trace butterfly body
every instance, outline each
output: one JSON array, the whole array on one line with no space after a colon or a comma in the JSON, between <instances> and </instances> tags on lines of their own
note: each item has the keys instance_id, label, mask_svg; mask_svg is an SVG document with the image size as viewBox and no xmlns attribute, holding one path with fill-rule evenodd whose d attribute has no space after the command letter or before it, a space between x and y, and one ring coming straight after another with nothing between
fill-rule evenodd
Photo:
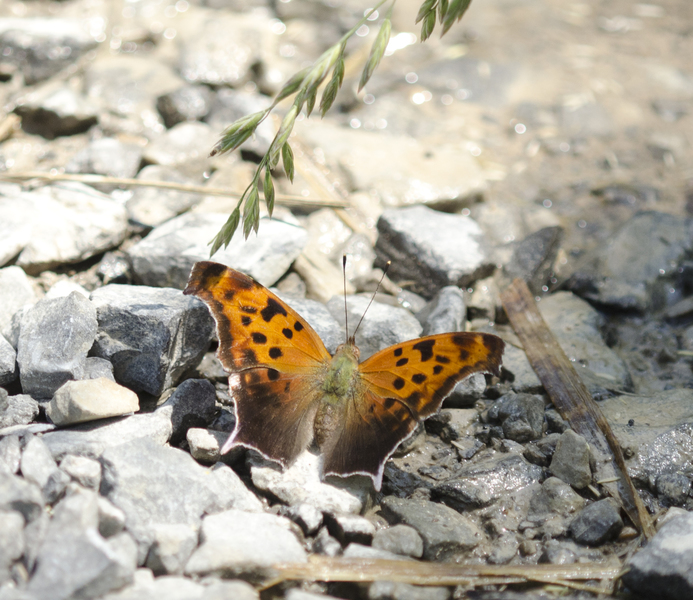
<instances>
[{"instance_id":1,"label":"butterfly body","mask_svg":"<svg viewBox=\"0 0 693 600\"><path fill-rule=\"evenodd\" d=\"M384 464L400 443L412 434L420 421L434 414L458 382L475 372L491 372L498 376L504 344L497 336L481 333L448 333L412 340L389 347L359 363L359 351L352 338L340 346L332 357L309 324L273 293L242 273L213 262L201 262L194 265L185 294L195 294L208 305L216 321L219 344L218 357L229 375L229 385L236 409L236 427L221 452L240 445L255 449L267 458L286 466L313 443L321 451L323 475L349 476L355 473L370 476L378 490L381 484Z\"/></svg>"}]
</instances>

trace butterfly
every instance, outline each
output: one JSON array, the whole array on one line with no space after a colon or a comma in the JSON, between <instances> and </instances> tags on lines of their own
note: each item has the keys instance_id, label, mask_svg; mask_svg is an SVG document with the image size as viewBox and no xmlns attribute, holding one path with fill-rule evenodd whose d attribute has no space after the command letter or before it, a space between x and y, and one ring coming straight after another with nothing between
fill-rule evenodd
<instances>
[{"instance_id":1,"label":"butterfly","mask_svg":"<svg viewBox=\"0 0 693 600\"><path fill-rule=\"evenodd\" d=\"M359 474L371 477L377 490L381 488L384 465L400 443L413 434L419 422L438 411L444 399L459 381L476 372L499 373L505 343L493 334L461 332L440 334L399 343L378 352L359 364L359 351L352 336L331 355L314 329L280 298L248 276L218 263L203 261L194 265L184 294L197 296L209 307L217 326L219 360L229 375L229 386L236 408L236 426L221 450L222 454L237 446L252 448L268 459L287 467L314 442L322 456L322 476L335 475L342 477Z\"/></svg>"}]
</instances>

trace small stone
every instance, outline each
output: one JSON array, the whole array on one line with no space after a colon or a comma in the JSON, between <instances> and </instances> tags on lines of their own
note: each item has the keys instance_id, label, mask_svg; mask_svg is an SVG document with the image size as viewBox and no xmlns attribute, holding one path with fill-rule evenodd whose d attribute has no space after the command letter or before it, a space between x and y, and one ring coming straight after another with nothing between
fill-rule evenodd
<instances>
[{"instance_id":1,"label":"small stone","mask_svg":"<svg viewBox=\"0 0 693 600\"><path fill-rule=\"evenodd\" d=\"M35 484L40 488L47 504L52 504L61 497L69 481L69 476L59 469L44 441L37 437L32 437L23 450L20 466L23 476L29 481Z\"/></svg>"},{"instance_id":2,"label":"small stone","mask_svg":"<svg viewBox=\"0 0 693 600\"><path fill-rule=\"evenodd\" d=\"M544 228L531 234L515 245L511 259L504 267L504 273L509 282L516 278L520 278L525 281L534 295L542 294L552 272L563 235L563 228L556 226Z\"/></svg>"},{"instance_id":3,"label":"small stone","mask_svg":"<svg viewBox=\"0 0 693 600\"><path fill-rule=\"evenodd\" d=\"M63 298L41 300L22 317L18 346L17 359L23 391L39 399L52 397L56 390L67 381L71 379L79 379L83 376L87 354L95 339L97 329L96 308L89 300L77 293L73 293Z\"/></svg>"},{"instance_id":4,"label":"small stone","mask_svg":"<svg viewBox=\"0 0 693 600\"><path fill-rule=\"evenodd\" d=\"M232 508L249 512L264 512L264 506L258 497L247 487L234 470L227 465L221 462L214 465L210 470L206 470L206 483L213 495L212 504L207 508L207 513L220 512Z\"/></svg>"},{"instance_id":5,"label":"small stone","mask_svg":"<svg viewBox=\"0 0 693 600\"><path fill-rule=\"evenodd\" d=\"M466 320L466 307L462 290L456 286L447 286L440 289L436 295L416 316L423 326L422 336L433 335L441 333L464 331Z\"/></svg>"},{"instance_id":6,"label":"small stone","mask_svg":"<svg viewBox=\"0 0 693 600\"><path fill-rule=\"evenodd\" d=\"M19 435L6 435L0 439L0 472L10 474L14 474L18 472L21 456L21 452L20 439Z\"/></svg>"},{"instance_id":7,"label":"small stone","mask_svg":"<svg viewBox=\"0 0 693 600\"><path fill-rule=\"evenodd\" d=\"M448 600L452 596L448 587L425 586L416 586L399 582L377 581L371 584L368 589L368 600Z\"/></svg>"},{"instance_id":8,"label":"small stone","mask_svg":"<svg viewBox=\"0 0 693 600\"><path fill-rule=\"evenodd\" d=\"M193 428L187 429L186 438L191 455L198 461L206 464L215 463L221 459L220 449L230 435L226 432L222 432L209 429Z\"/></svg>"},{"instance_id":9,"label":"small stone","mask_svg":"<svg viewBox=\"0 0 693 600\"><path fill-rule=\"evenodd\" d=\"M118 534L124 529L126 517L125 513L114 505L108 500L102 496L98 496L97 500L98 514L98 532L105 538L109 538Z\"/></svg>"},{"instance_id":10,"label":"small stone","mask_svg":"<svg viewBox=\"0 0 693 600\"><path fill-rule=\"evenodd\" d=\"M656 479L656 488L657 494L662 502L666 505L671 506L683 506L687 500L691 487L691 480L682 473L664 473Z\"/></svg>"},{"instance_id":11,"label":"small stone","mask_svg":"<svg viewBox=\"0 0 693 600\"><path fill-rule=\"evenodd\" d=\"M344 546L350 543L357 543L367 545L371 543L375 531L375 527L372 522L365 518L358 515L348 514L330 514L326 520L327 525L333 535Z\"/></svg>"},{"instance_id":12,"label":"small stone","mask_svg":"<svg viewBox=\"0 0 693 600\"><path fill-rule=\"evenodd\" d=\"M182 440L186 438L187 431L192 427L203 427L209 425L213 420L216 410L216 395L214 386L208 381L203 379L188 379L180 384L162 407L170 406L172 410L171 416L173 431L170 441L171 445L179 445Z\"/></svg>"},{"instance_id":13,"label":"small stone","mask_svg":"<svg viewBox=\"0 0 693 600\"><path fill-rule=\"evenodd\" d=\"M540 562L545 563L563 565L576 563L579 555L579 549L574 542L568 540L564 541L553 540L549 540L545 543Z\"/></svg>"},{"instance_id":14,"label":"small stone","mask_svg":"<svg viewBox=\"0 0 693 600\"><path fill-rule=\"evenodd\" d=\"M509 563L515 557L518 552L519 546L516 536L512 533L505 533L494 540L491 552L487 559L490 564L500 565Z\"/></svg>"},{"instance_id":15,"label":"small stone","mask_svg":"<svg viewBox=\"0 0 693 600\"><path fill-rule=\"evenodd\" d=\"M157 108L163 119L165 125L169 128L181 122L188 121L201 120L209 113L214 95L208 86L202 85L187 85L161 95L157 99Z\"/></svg>"},{"instance_id":16,"label":"small stone","mask_svg":"<svg viewBox=\"0 0 693 600\"><path fill-rule=\"evenodd\" d=\"M0 388L0 429L17 425L25 425L33 422L39 413L39 403L29 395L25 394L20 394L13 396L7 396L7 392L2 388Z\"/></svg>"},{"instance_id":17,"label":"small stone","mask_svg":"<svg viewBox=\"0 0 693 600\"><path fill-rule=\"evenodd\" d=\"M506 438L520 443L524 443L537 438L541 436L543 431L544 413L545 404L541 396L515 393L501 397L496 402L498 413L498 419L502 424L504 434Z\"/></svg>"},{"instance_id":18,"label":"small stone","mask_svg":"<svg viewBox=\"0 0 693 600\"><path fill-rule=\"evenodd\" d=\"M552 515L558 515L566 517L574 514L585 506L585 500L580 496L567 484L556 477L550 477L542 483L541 488L532 498L530 502L529 513L530 517L546 517Z\"/></svg>"},{"instance_id":19,"label":"small stone","mask_svg":"<svg viewBox=\"0 0 693 600\"><path fill-rule=\"evenodd\" d=\"M71 454L67 454L60 462L60 468L75 481L85 488L97 491L99 489L101 478L101 466L98 461L85 457Z\"/></svg>"},{"instance_id":20,"label":"small stone","mask_svg":"<svg viewBox=\"0 0 693 600\"><path fill-rule=\"evenodd\" d=\"M693 514L685 513L666 522L648 544L633 556L628 563L628 569L624 574L622 579L628 589L644 598L651 598L659 600L677 600L693 597L693 571L690 566L693 562Z\"/></svg>"},{"instance_id":21,"label":"small stone","mask_svg":"<svg viewBox=\"0 0 693 600\"><path fill-rule=\"evenodd\" d=\"M46 410L47 417L55 424L60 426L71 425L111 417L119 416L139 411L139 400L137 394L107 378L99 378L76 381L68 381L57 390Z\"/></svg>"},{"instance_id":22,"label":"small stone","mask_svg":"<svg viewBox=\"0 0 693 600\"><path fill-rule=\"evenodd\" d=\"M83 379L94 379L105 378L115 382L113 367L112 363L104 358L94 357L87 357L85 364L85 369Z\"/></svg>"},{"instance_id":23,"label":"small stone","mask_svg":"<svg viewBox=\"0 0 693 600\"><path fill-rule=\"evenodd\" d=\"M381 529L376 532L373 537L372 546L396 554L416 558L420 558L423 554L423 540L416 530L412 527L400 524L385 529Z\"/></svg>"},{"instance_id":24,"label":"small stone","mask_svg":"<svg viewBox=\"0 0 693 600\"><path fill-rule=\"evenodd\" d=\"M12 474L0 472L0 510L14 510L20 512L27 523L28 523L39 517L44 508L44 501L38 487L22 478Z\"/></svg>"},{"instance_id":25,"label":"small stone","mask_svg":"<svg viewBox=\"0 0 693 600\"><path fill-rule=\"evenodd\" d=\"M0 385L5 385L15 380L17 376L16 359L16 351L10 342L0 332Z\"/></svg>"},{"instance_id":26,"label":"small stone","mask_svg":"<svg viewBox=\"0 0 693 600\"><path fill-rule=\"evenodd\" d=\"M337 540L330 535L327 528L323 527L315 537L312 546L312 550L314 553L330 557L336 557L342 553L342 546Z\"/></svg>"},{"instance_id":27,"label":"small stone","mask_svg":"<svg viewBox=\"0 0 693 600\"><path fill-rule=\"evenodd\" d=\"M474 281L489 275L493 268L483 241L483 234L478 224L469 217L442 213L423 206L415 206L401 209L392 209L384 212L378 222L379 235L376 247L378 255L378 266L382 266L388 260L395 260L387 273L394 281L415 278L415 283L408 289L430 299L440 288L450 285L465 287Z\"/></svg>"},{"instance_id":28,"label":"small stone","mask_svg":"<svg viewBox=\"0 0 693 600\"><path fill-rule=\"evenodd\" d=\"M264 577L274 564L288 562L306 562L307 558L305 551L291 530L289 520L273 515L261 513L247 513L232 509L219 514L205 517L202 523L201 536L201 544L193 554L185 567L186 574L197 576L216 573L233 574L253 578Z\"/></svg>"},{"instance_id":29,"label":"small stone","mask_svg":"<svg viewBox=\"0 0 693 600\"><path fill-rule=\"evenodd\" d=\"M185 372L197 364L208 348L214 325L213 319L202 302L194 298L183 296L179 290L110 284L92 292L92 301L96 308L98 330L91 354L108 360L113 364L116 381L136 392L143 391L155 395L174 385Z\"/></svg>"},{"instance_id":30,"label":"small stone","mask_svg":"<svg viewBox=\"0 0 693 600\"><path fill-rule=\"evenodd\" d=\"M472 549L484 540L484 535L472 521L451 508L440 504L428 501L407 500L386 495L381 504L384 516L392 524L403 523L412 527L419 533L424 543L423 557L427 560L441 560L458 552Z\"/></svg>"},{"instance_id":31,"label":"small stone","mask_svg":"<svg viewBox=\"0 0 693 600\"><path fill-rule=\"evenodd\" d=\"M550 464L550 471L554 475L577 489L581 489L591 483L592 477L590 466L590 452L588 444L584 437L571 430L566 430L559 439Z\"/></svg>"},{"instance_id":32,"label":"small stone","mask_svg":"<svg viewBox=\"0 0 693 600\"><path fill-rule=\"evenodd\" d=\"M282 512L282 516L285 516L298 524L306 535L311 535L315 534L323 523L323 517L322 512L312 505L307 503L301 503L287 507Z\"/></svg>"},{"instance_id":33,"label":"small stone","mask_svg":"<svg viewBox=\"0 0 693 600\"><path fill-rule=\"evenodd\" d=\"M616 538L623 527L623 522L619 514L619 510L611 499L605 499L586 506L575 518L570 525L570 533L577 543L588 545L598 545Z\"/></svg>"},{"instance_id":34,"label":"small stone","mask_svg":"<svg viewBox=\"0 0 693 600\"><path fill-rule=\"evenodd\" d=\"M197 545L198 539L198 528L184 524L155 524L153 528L153 541L147 557L146 565L157 575L182 573L186 563Z\"/></svg>"}]
</instances>

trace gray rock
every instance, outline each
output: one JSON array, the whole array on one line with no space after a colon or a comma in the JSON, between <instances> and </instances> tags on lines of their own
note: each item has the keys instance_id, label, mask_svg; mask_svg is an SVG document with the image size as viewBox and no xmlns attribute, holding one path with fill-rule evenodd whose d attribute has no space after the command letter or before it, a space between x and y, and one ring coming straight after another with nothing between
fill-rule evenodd
<instances>
[{"instance_id":1,"label":"gray rock","mask_svg":"<svg viewBox=\"0 0 693 600\"><path fill-rule=\"evenodd\" d=\"M683 506L687 500L691 487L691 479L682 473L664 473L656 479L656 492L662 502L668 506Z\"/></svg>"},{"instance_id":2,"label":"gray rock","mask_svg":"<svg viewBox=\"0 0 693 600\"><path fill-rule=\"evenodd\" d=\"M208 163L210 150L218 139L217 134L208 124L194 121L181 123L153 138L144 150L144 158L146 162L170 167L183 166L189 169L191 164L200 163L204 166Z\"/></svg>"},{"instance_id":3,"label":"gray rock","mask_svg":"<svg viewBox=\"0 0 693 600\"><path fill-rule=\"evenodd\" d=\"M490 418L492 410L497 420L501 422L505 438L521 443L527 442L539 438L543 433L544 411L545 405L542 397L536 395L511 393L498 399L489 412Z\"/></svg>"},{"instance_id":4,"label":"gray rock","mask_svg":"<svg viewBox=\"0 0 693 600\"><path fill-rule=\"evenodd\" d=\"M606 345L601 334L605 318L587 303L569 292L558 292L546 297L539 303L539 310L567 356L575 364L579 375L592 393L614 388L629 391L634 387L628 368L622 358Z\"/></svg>"},{"instance_id":5,"label":"gray rock","mask_svg":"<svg viewBox=\"0 0 693 600\"><path fill-rule=\"evenodd\" d=\"M18 472L21 456L21 452L20 439L19 435L6 435L0 439L0 472L5 473L14 474Z\"/></svg>"},{"instance_id":6,"label":"gray rock","mask_svg":"<svg viewBox=\"0 0 693 600\"><path fill-rule=\"evenodd\" d=\"M14 314L21 308L36 301L36 294L24 270L16 266L11 266L0 269L0 334L7 336L7 329L10 325ZM21 246L8 248L9 256L5 256L2 245L11 240L12 233L9 229L14 223L6 223L8 230L0 223L0 264L3 264L15 256L21 250ZM9 202L4 199L0 199L0 206Z\"/></svg>"},{"instance_id":7,"label":"gray rock","mask_svg":"<svg viewBox=\"0 0 693 600\"><path fill-rule=\"evenodd\" d=\"M423 326L422 336L432 335L441 333L463 331L465 330L466 316L466 307L462 290L456 286L447 286L440 289L436 295L416 316Z\"/></svg>"},{"instance_id":8,"label":"gray rock","mask_svg":"<svg viewBox=\"0 0 693 600\"><path fill-rule=\"evenodd\" d=\"M412 527L417 531L423 540L424 545L423 556L426 560L441 560L454 555L474 548L484 540L484 536L480 529L468 518L449 507L433 502L404 499L391 496L386 496L382 501L381 505L384 516L392 524L403 523Z\"/></svg>"},{"instance_id":9,"label":"gray rock","mask_svg":"<svg viewBox=\"0 0 693 600\"><path fill-rule=\"evenodd\" d=\"M271 103L268 97L261 94L226 88L222 88L217 91L209 114L205 120L215 131L222 131L232 123L240 118L267 108ZM266 153L276 132L268 118L259 125L252 137L241 145L241 149L261 155Z\"/></svg>"},{"instance_id":10,"label":"gray rock","mask_svg":"<svg viewBox=\"0 0 693 600\"><path fill-rule=\"evenodd\" d=\"M98 357L90 357L88 356L85 363L84 379L94 379L105 378L114 382L115 382L112 363L105 359Z\"/></svg>"},{"instance_id":11,"label":"gray rock","mask_svg":"<svg viewBox=\"0 0 693 600\"><path fill-rule=\"evenodd\" d=\"M530 519L544 518L553 515L557 515L565 517L571 516L583 508L585 504L585 500L580 496L568 485L556 477L550 477L542 483L540 490L531 498L529 512Z\"/></svg>"},{"instance_id":12,"label":"gray rock","mask_svg":"<svg viewBox=\"0 0 693 600\"><path fill-rule=\"evenodd\" d=\"M46 409L46 415L53 423L59 426L70 425L129 414L139 410L139 399L135 393L107 378L99 378L76 381L68 381L57 390Z\"/></svg>"},{"instance_id":13,"label":"gray rock","mask_svg":"<svg viewBox=\"0 0 693 600\"><path fill-rule=\"evenodd\" d=\"M172 219L156 228L145 238L128 250L136 280L140 284L161 287L166 286L183 289L187 283L191 268L195 262L209 259L209 241L217 234L229 217L225 213L188 213ZM287 270L300 253L307 240L307 234L302 227L282 221L262 218L258 233L245 240L242 231L238 231L227 248L221 249L214 255L213 259L248 274L265 286L273 285Z\"/></svg>"},{"instance_id":14,"label":"gray rock","mask_svg":"<svg viewBox=\"0 0 693 600\"><path fill-rule=\"evenodd\" d=\"M507 564L511 562L513 558L518 554L519 544L517 537L514 533L507 532L502 534L494 540L491 551L487 559L489 564L500 565Z\"/></svg>"},{"instance_id":15,"label":"gray rock","mask_svg":"<svg viewBox=\"0 0 693 600\"><path fill-rule=\"evenodd\" d=\"M186 437L187 431L192 427L203 427L209 425L213 420L216 410L216 395L214 386L208 381L203 379L188 379L180 384L162 407L170 406L173 431L170 441L171 445L179 445Z\"/></svg>"},{"instance_id":16,"label":"gray rock","mask_svg":"<svg viewBox=\"0 0 693 600\"><path fill-rule=\"evenodd\" d=\"M132 178L137 174L142 158L142 148L136 144L126 143L114 138L104 137L90 141L88 146L76 154L66 166L66 171L72 173L92 173L121 178Z\"/></svg>"},{"instance_id":17,"label":"gray rock","mask_svg":"<svg viewBox=\"0 0 693 600\"><path fill-rule=\"evenodd\" d=\"M287 507L280 514L290 519L298 525L306 535L313 535L318 531L323 522L323 517L322 512L312 505L307 503L302 503Z\"/></svg>"},{"instance_id":18,"label":"gray rock","mask_svg":"<svg viewBox=\"0 0 693 600\"><path fill-rule=\"evenodd\" d=\"M319 457L309 452L303 452L289 468L282 470L276 464L249 455L251 476L254 486L263 491L268 492L289 506L305 503L311 504L323 512L359 514L365 505L372 485L369 478L362 477L345 479L333 478L332 484L321 481L319 469Z\"/></svg>"},{"instance_id":19,"label":"gray rock","mask_svg":"<svg viewBox=\"0 0 693 600\"><path fill-rule=\"evenodd\" d=\"M17 377L16 352L14 348L0 332L0 385L5 385L14 381Z\"/></svg>"},{"instance_id":20,"label":"gray rock","mask_svg":"<svg viewBox=\"0 0 693 600\"><path fill-rule=\"evenodd\" d=\"M170 411L155 411L154 413L138 414L126 418L102 420L75 426L68 429L49 432L44 435L43 439L55 460L59 461L68 454L75 454L94 459L99 458L106 448L112 447L135 440L146 438L157 444L162 445L168 441L172 430Z\"/></svg>"},{"instance_id":21,"label":"gray rock","mask_svg":"<svg viewBox=\"0 0 693 600\"><path fill-rule=\"evenodd\" d=\"M497 277L492 276L476 281L473 286L470 294L469 290L465 295L465 300L469 319L481 318L495 321L502 310L500 299L500 292Z\"/></svg>"},{"instance_id":22,"label":"gray rock","mask_svg":"<svg viewBox=\"0 0 693 600\"><path fill-rule=\"evenodd\" d=\"M432 491L433 495L451 506L460 510L488 506L507 494L512 492L516 492L539 481L542 476L542 470L537 466L529 463L521 456L517 454L502 454L466 466L455 472L455 478L435 486Z\"/></svg>"},{"instance_id":23,"label":"gray rock","mask_svg":"<svg viewBox=\"0 0 693 600\"><path fill-rule=\"evenodd\" d=\"M99 495L97 499L98 517L98 529L100 534L105 538L110 538L120 533L125 527L126 516L124 512L118 508L105 498Z\"/></svg>"},{"instance_id":24,"label":"gray rock","mask_svg":"<svg viewBox=\"0 0 693 600\"><path fill-rule=\"evenodd\" d=\"M286 562L306 562L307 558L306 553L291 529L291 522L287 519L269 514L257 513L248 513L232 509L219 514L205 517L202 523L201 536L201 544L193 554L185 567L186 574L196 576L211 574L235 575L253 579L265 577L274 564Z\"/></svg>"},{"instance_id":25,"label":"gray rock","mask_svg":"<svg viewBox=\"0 0 693 600\"><path fill-rule=\"evenodd\" d=\"M101 477L101 466L98 461L82 456L70 454L64 456L60 463L60 469L66 473L73 480L86 489L98 490L100 485Z\"/></svg>"},{"instance_id":26,"label":"gray rock","mask_svg":"<svg viewBox=\"0 0 693 600\"><path fill-rule=\"evenodd\" d=\"M616 538L623 527L623 522L619 514L619 509L611 499L605 499L593 503L582 509L570 524L570 532L574 540L578 543L588 545L599 545Z\"/></svg>"},{"instance_id":27,"label":"gray rock","mask_svg":"<svg viewBox=\"0 0 693 600\"><path fill-rule=\"evenodd\" d=\"M220 512L232 508L248 512L262 512L264 508L263 504L253 492L249 490L237 474L228 466L222 463L217 463L209 470L204 471L208 487L213 496L213 502L208 508L207 513Z\"/></svg>"},{"instance_id":28,"label":"gray rock","mask_svg":"<svg viewBox=\"0 0 693 600\"><path fill-rule=\"evenodd\" d=\"M129 534L124 533L105 541L95 530L91 528L79 533L67 532L51 543L44 544L37 557L36 569L27 587L27 591L36 599L59 600L78 597L87 599L101 596L113 590L120 589L132 581L136 565L136 546Z\"/></svg>"},{"instance_id":29,"label":"gray rock","mask_svg":"<svg viewBox=\"0 0 693 600\"><path fill-rule=\"evenodd\" d=\"M186 121L203 120L210 111L215 96L208 86L202 85L186 85L177 89L158 96L156 104L166 126L170 128L179 123ZM226 122L227 126L236 119L230 119Z\"/></svg>"},{"instance_id":30,"label":"gray rock","mask_svg":"<svg viewBox=\"0 0 693 600\"><path fill-rule=\"evenodd\" d=\"M350 514L332 514L326 517L326 523L333 536L344 546L350 543L356 543L369 546L376 531L373 523L362 516Z\"/></svg>"},{"instance_id":31,"label":"gray rock","mask_svg":"<svg viewBox=\"0 0 693 600\"><path fill-rule=\"evenodd\" d=\"M423 541L421 537L415 529L407 525L400 524L384 529L380 529L374 534L372 544L373 548L381 549L396 554L416 558L420 558L423 554Z\"/></svg>"},{"instance_id":32,"label":"gray rock","mask_svg":"<svg viewBox=\"0 0 693 600\"><path fill-rule=\"evenodd\" d=\"M693 514L687 513L672 519L663 525L647 546L635 554L628 563L629 568L622 577L623 581L629 590L642 597L657 600L677 600L693 596L693 572L690 567L693 561Z\"/></svg>"},{"instance_id":33,"label":"gray rock","mask_svg":"<svg viewBox=\"0 0 693 600\"><path fill-rule=\"evenodd\" d=\"M217 462L231 455L238 455L233 450L222 457L220 451L226 441L229 437L229 432L223 432L210 429L190 428L186 433L186 439L190 453L199 462L208 464Z\"/></svg>"},{"instance_id":34,"label":"gray rock","mask_svg":"<svg viewBox=\"0 0 693 600\"><path fill-rule=\"evenodd\" d=\"M477 279L488 276L493 269L484 245L482 231L472 219L464 216L441 213L422 206L385 211L378 222L379 237L376 246L380 266L388 260L394 261L387 274L395 281L414 278L415 282L409 289L430 299L440 288L450 285L465 287Z\"/></svg>"},{"instance_id":35,"label":"gray rock","mask_svg":"<svg viewBox=\"0 0 693 600\"><path fill-rule=\"evenodd\" d=\"M643 444L637 451L635 458L635 477L649 484L652 489L656 489L656 481L665 474L680 473L690 478L693 474L693 424L684 424L659 435L649 443Z\"/></svg>"},{"instance_id":36,"label":"gray rock","mask_svg":"<svg viewBox=\"0 0 693 600\"><path fill-rule=\"evenodd\" d=\"M213 320L203 303L195 298L184 297L178 290L149 288L111 284L95 290L92 294L92 301L96 308L99 328L91 354L108 360L113 364L116 381L135 391L143 391L155 395L174 385L183 373L197 364L208 347L213 327Z\"/></svg>"},{"instance_id":37,"label":"gray rock","mask_svg":"<svg viewBox=\"0 0 693 600\"><path fill-rule=\"evenodd\" d=\"M98 122L98 106L61 82L56 83L29 94L24 103L17 107L17 112L22 118L22 127L25 132L42 136L47 139L53 139L58 136L67 135L73 135L85 132Z\"/></svg>"},{"instance_id":38,"label":"gray rock","mask_svg":"<svg viewBox=\"0 0 693 600\"><path fill-rule=\"evenodd\" d=\"M13 196L0 199L0 238L10 238L12 255L1 262L5 262L13 256L17 256L16 264L29 274L33 275L60 265L82 261L121 243L127 234L127 213L122 204L88 186L74 181L43 187L35 192L21 191Z\"/></svg>"},{"instance_id":39,"label":"gray rock","mask_svg":"<svg viewBox=\"0 0 693 600\"><path fill-rule=\"evenodd\" d=\"M25 17L3 18L0 22L0 45L6 49L0 61L5 68L16 69L23 75L25 85L31 85L51 77L77 61L87 52L97 45L95 41L83 28L79 19L51 18Z\"/></svg>"},{"instance_id":40,"label":"gray rock","mask_svg":"<svg viewBox=\"0 0 693 600\"><path fill-rule=\"evenodd\" d=\"M312 552L322 555L332 557L339 556L342 552L341 544L334 538L330 535L327 528L323 526L313 540L312 548Z\"/></svg>"},{"instance_id":41,"label":"gray rock","mask_svg":"<svg viewBox=\"0 0 693 600\"><path fill-rule=\"evenodd\" d=\"M590 448L584 437L571 430L566 430L559 438L549 467L552 474L569 484L577 489L581 489L587 486L593 480L590 465Z\"/></svg>"},{"instance_id":42,"label":"gray rock","mask_svg":"<svg viewBox=\"0 0 693 600\"><path fill-rule=\"evenodd\" d=\"M563 229L559 227L547 227L529 235L515 246L510 260L504 267L504 273L509 281L519 278L525 281L532 292L537 295L541 294L547 291L545 287L553 270L554 265L563 235Z\"/></svg>"},{"instance_id":43,"label":"gray rock","mask_svg":"<svg viewBox=\"0 0 693 600\"><path fill-rule=\"evenodd\" d=\"M607 242L590 254L569 281L570 289L587 300L622 309L643 311L661 308L666 305L669 288L679 289L679 274L677 268L690 254L692 249L691 220L660 212L646 211L637 214L614 234L609 237ZM648 248L648 252L641 252L644 245Z\"/></svg>"},{"instance_id":44,"label":"gray rock","mask_svg":"<svg viewBox=\"0 0 693 600\"><path fill-rule=\"evenodd\" d=\"M43 512L44 502L39 488L33 484L26 481L22 478L12 474L0 472L0 510L14 510L20 512L27 523L32 521L37 518Z\"/></svg>"},{"instance_id":45,"label":"gray rock","mask_svg":"<svg viewBox=\"0 0 693 600\"><path fill-rule=\"evenodd\" d=\"M132 196L126 203L129 219L135 223L148 227L155 227L184 212L202 200L202 195L171 189L164 189L157 187L147 187L143 186L134 188ZM193 184L198 182L193 181L181 174L179 169L169 166L147 165L138 174L136 179L146 181L159 181L183 184Z\"/></svg>"},{"instance_id":46,"label":"gray rock","mask_svg":"<svg viewBox=\"0 0 693 600\"><path fill-rule=\"evenodd\" d=\"M416 586L399 582L377 581L371 584L368 589L368 600L448 600L451 596L450 589L446 587L432 586Z\"/></svg>"},{"instance_id":47,"label":"gray rock","mask_svg":"<svg viewBox=\"0 0 693 600\"><path fill-rule=\"evenodd\" d=\"M20 466L22 474L26 480L35 484L40 488L47 504L52 504L62 496L69 481L69 476L59 469L45 443L39 437L32 437L26 445L23 451Z\"/></svg>"},{"instance_id":48,"label":"gray rock","mask_svg":"<svg viewBox=\"0 0 693 600\"><path fill-rule=\"evenodd\" d=\"M407 310L378 302L373 301L367 313L356 334L356 343L359 348L361 361L378 351L397 343L419 337L423 328L418 320ZM370 301L370 295L347 296L347 302L348 318L351 330L350 335L363 315ZM335 296L328 302L327 306L332 315L342 327L343 332L345 327L344 298Z\"/></svg>"},{"instance_id":49,"label":"gray rock","mask_svg":"<svg viewBox=\"0 0 693 600\"><path fill-rule=\"evenodd\" d=\"M278 296L301 315L314 329L318 334L328 350L332 355L336 350L337 346L345 341L344 327L332 314L325 305L318 301L302 298L298 298L279 293ZM343 302L342 304L342 315L343 313Z\"/></svg>"},{"instance_id":50,"label":"gray rock","mask_svg":"<svg viewBox=\"0 0 693 600\"><path fill-rule=\"evenodd\" d=\"M19 366L22 390L36 398L49 398L69 379L79 379L83 376L87 354L95 339L97 326L95 305L79 294L74 292L67 297L52 299L45 299L39 302L25 314L22 320L18 344L17 361Z\"/></svg>"},{"instance_id":51,"label":"gray rock","mask_svg":"<svg viewBox=\"0 0 693 600\"><path fill-rule=\"evenodd\" d=\"M198 527L186 524L158 524L153 526L153 541L146 560L146 565L157 575L182 573L185 565L198 543Z\"/></svg>"},{"instance_id":52,"label":"gray rock","mask_svg":"<svg viewBox=\"0 0 693 600\"><path fill-rule=\"evenodd\" d=\"M39 403L27 394L20 394L13 396L7 396L7 392L3 389L0 389L0 428L10 427L16 425L23 425L32 423L39 413Z\"/></svg>"},{"instance_id":53,"label":"gray rock","mask_svg":"<svg viewBox=\"0 0 693 600\"><path fill-rule=\"evenodd\" d=\"M194 31L205 31L205 36L193 35L181 37L180 58L178 69L184 79L192 83L202 83L217 86L241 87L250 75L251 66L259 61L263 45L270 44L270 27L265 18L252 15L243 15L214 11L210 13L199 13L198 22L191 25Z\"/></svg>"},{"instance_id":54,"label":"gray rock","mask_svg":"<svg viewBox=\"0 0 693 600\"><path fill-rule=\"evenodd\" d=\"M543 386L535 372L532 368L523 350L511 344L506 344L503 356L503 369L509 375L512 389L518 393L539 393L543 392Z\"/></svg>"}]
</instances>

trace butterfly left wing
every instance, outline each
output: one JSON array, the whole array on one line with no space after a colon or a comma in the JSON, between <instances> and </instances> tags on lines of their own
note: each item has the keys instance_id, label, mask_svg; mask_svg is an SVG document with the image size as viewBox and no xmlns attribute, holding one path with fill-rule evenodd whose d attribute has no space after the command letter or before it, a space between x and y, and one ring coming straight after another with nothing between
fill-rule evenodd
<instances>
[{"instance_id":1,"label":"butterfly left wing","mask_svg":"<svg viewBox=\"0 0 693 600\"><path fill-rule=\"evenodd\" d=\"M359 365L361 387L348 401L347 416L342 426L323 447L325 473L340 475L359 473L371 476L379 490L384 464L399 444L413 432L419 422L437 412L445 398L459 381L476 372L486 372L498 375L505 343L493 334L460 332L435 335L409 341L389 347L375 354Z\"/></svg>"},{"instance_id":2,"label":"butterfly left wing","mask_svg":"<svg viewBox=\"0 0 693 600\"><path fill-rule=\"evenodd\" d=\"M222 453L237 445L254 448L267 458L288 466L313 438L313 422L319 398L318 385L331 357L318 335L306 321L272 292L246 275L218 263L203 261L194 265L184 294L197 296L207 304L216 322L219 342L218 356L224 368L230 373L229 384L236 408L236 426L228 441L223 445Z\"/></svg>"}]
</instances>

